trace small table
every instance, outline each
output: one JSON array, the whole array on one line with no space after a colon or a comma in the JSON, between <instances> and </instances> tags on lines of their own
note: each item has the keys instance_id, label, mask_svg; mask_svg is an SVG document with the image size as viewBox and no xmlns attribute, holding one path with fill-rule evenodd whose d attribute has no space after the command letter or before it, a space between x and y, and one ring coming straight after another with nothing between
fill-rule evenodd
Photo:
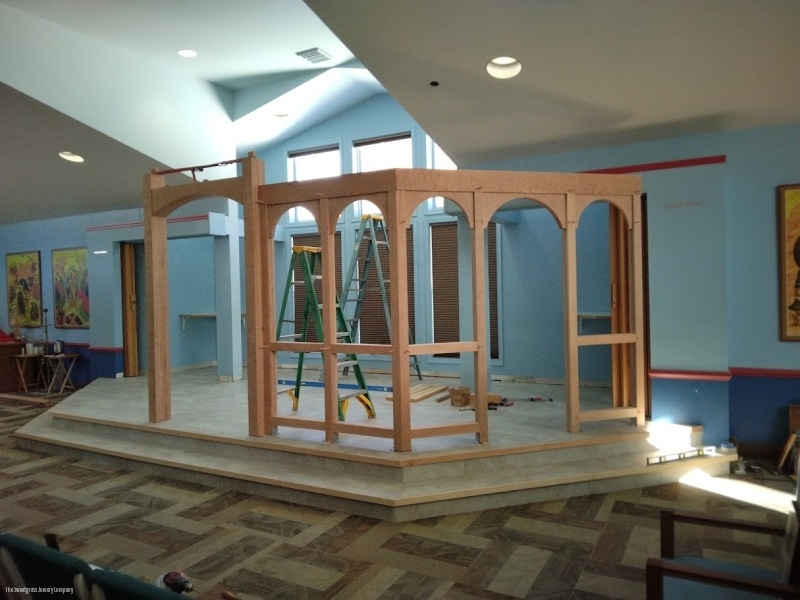
<instances>
[{"instance_id":1,"label":"small table","mask_svg":"<svg viewBox=\"0 0 800 600\"><path fill-rule=\"evenodd\" d=\"M43 368L42 359L43 355L39 354L20 354L14 356L19 375L20 385L21 389L26 393L30 392L29 388L47 387L47 383L45 371ZM32 360L34 364L32 369L35 373L35 377L33 381L27 381L26 373L30 371L27 362Z\"/></svg>"},{"instance_id":2,"label":"small table","mask_svg":"<svg viewBox=\"0 0 800 600\"><path fill-rule=\"evenodd\" d=\"M57 389L57 395L62 395L65 389L75 390L75 387L71 380L71 372L79 353L70 354L63 353L61 354L46 354L41 356L47 367L46 371L49 376L49 381L47 387L47 394L50 395Z\"/></svg>"}]
</instances>

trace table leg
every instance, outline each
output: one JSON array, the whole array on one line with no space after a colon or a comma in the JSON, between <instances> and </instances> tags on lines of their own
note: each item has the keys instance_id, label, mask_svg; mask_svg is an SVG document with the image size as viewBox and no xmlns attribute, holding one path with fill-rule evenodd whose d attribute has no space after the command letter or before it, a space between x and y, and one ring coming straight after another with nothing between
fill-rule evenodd
<instances>
[{"instance_id":1,"label":"table leg","mask_svg":"<svg viewBox=\"0 0 800 600\"><path fill-rule=\"evenodd\" d=\"M25 372L26 359L23 357L15 357L15 361L23 391L26 393L28 392L27 382L26 380L24 370Z\"/></svg>"}]
</instances>

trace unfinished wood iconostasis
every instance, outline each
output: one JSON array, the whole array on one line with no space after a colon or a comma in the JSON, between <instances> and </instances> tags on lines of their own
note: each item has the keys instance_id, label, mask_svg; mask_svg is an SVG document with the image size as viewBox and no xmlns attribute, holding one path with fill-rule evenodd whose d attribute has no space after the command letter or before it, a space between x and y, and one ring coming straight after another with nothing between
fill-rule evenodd
<instances>
[{"instance_id":1,"label":"unfinished wood iconostasis","mask_svg":"<svg viewBox=\"0 0 800 600\"><path fill-rule=\"evenodd\" d=\"M145 177L145 240L147 252L147 276L149 355L149 411L151 423L170 419L170 380L166 262L166 216L186 202L205 196L222 196L242 203L245 223L247 367L249 435L272 436L282 427L318 430L325 441L334 443L342 433L390 439L394 451L408 452L413 439L473 433L479 443L489 442L485 261L485 231L493 214L510 200L529 199L548 209L563 232L566 430L578 433L582 422L619 419L645 424L645 369L641 201L641 182L639 176L623 175L397 169L306 181L264 185L264 165L251 154L241 161L241 177L165 187L163 176L154 173ZM449 199L462 210L472 238L472 339L445 343L412 343L409 335L406 243L392 243L389 255L391 344L342 343L337 340L335 238L338 220L347 205L365 199L379 207L390 240L404 240L415 209L422 201L439 196ZM278 352L313 352L321 355L323 364L336 364L338 355L389 356L392 367L391 425L339 420L339 374L336 368L323 369L324 417L320 419L278 413ZM277 340L276 292L283 289L275 274L275 238L278 222L288 209L302 206L314 216L320 233L322 342ZM472 356L476 402L474 420L411 426L411 357L446 353ZM609 203L611 254L611 333L586 335L579 332L576 233L582 211L598 199ZM580 408L579 347L610 345L612 360L612 407L587 411Z\"/></svg>"}]
</instances>

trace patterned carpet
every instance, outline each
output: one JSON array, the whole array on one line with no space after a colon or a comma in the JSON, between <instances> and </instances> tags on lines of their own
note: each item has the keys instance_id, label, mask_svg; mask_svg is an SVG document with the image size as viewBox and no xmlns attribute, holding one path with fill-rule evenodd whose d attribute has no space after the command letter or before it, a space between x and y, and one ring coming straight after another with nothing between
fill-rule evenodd
<instances>
[{"instance_id":1,"label":"patterned carpet","mask_svg":"<svg viewBox=\"0 0 800 600\"><path fill-rule=\"evenodd\" d=\"M56 534L62 549L93 563L151 581L165 571L184 570L200 593L221 582L243 599L465 600L526 598L587 600L644 598L644 561L659 554L658 514L662 506L783 524L785 515L680 483L401 523L391 523L269 500L261 497L114 468L94 462L15 449L9 434L48 407L0 398L0 529L41 541L48 531ZM735 537L687 526L681 540L711 557L737 557L754 564L776 567L780 541L751 534ZM781 491L794 492L789 480L770 483Z\"/></svg>"}]
</instances>

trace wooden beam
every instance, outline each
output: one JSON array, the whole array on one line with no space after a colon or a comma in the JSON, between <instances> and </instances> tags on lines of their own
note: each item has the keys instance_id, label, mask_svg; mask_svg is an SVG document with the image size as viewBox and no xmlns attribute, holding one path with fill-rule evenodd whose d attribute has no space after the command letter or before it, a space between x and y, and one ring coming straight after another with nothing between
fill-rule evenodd
<instances>
[{"instance_id":1,"label":"wooden beam","mask_svg":"<svg viewBox=\"0 0 800 600\"><path fill-rule=\"evenodd\" d=\"M144 176L144 203L145 207L144 224L145 241L148 353L148 376L149 422L162 422L171 419L170 360L167 255L167 234L166 215L155 214L153 203L154 190L161 188L165 185L165 176L152 174Z\"/></svg>"}]
</instances>

